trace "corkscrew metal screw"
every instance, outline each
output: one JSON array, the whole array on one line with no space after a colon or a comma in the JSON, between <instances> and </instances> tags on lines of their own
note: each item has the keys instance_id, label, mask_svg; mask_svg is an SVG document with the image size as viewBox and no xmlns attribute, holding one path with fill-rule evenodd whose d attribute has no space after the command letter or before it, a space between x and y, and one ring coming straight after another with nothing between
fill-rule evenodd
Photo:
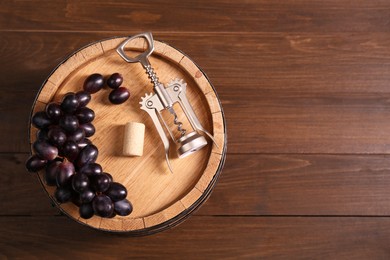
<instances>
[{"instance_id":1,"label":"corkscrew metal screw","mask_svg":"<svg viewBox=\"0 0 390 260\"><path fill-rule=\"evenodd\" d=\"M169 141L165 133L163 126L167 129L173 141L179 146L177 151L179 158L183 158L199 150L208 144L206 140L199 132L203 132L216 144L213 136L204 129L200 123L186 96L186 92L187 84L181 79L175 79L168 83L166 87L159 80L148 59L154 50L153 38L151 33L147 32L136 35L125 40L117 49L120 56L127 62L131 63L140 62L144 68L150 80L154 87L153 89L155 93L147 94L141 100L141 109L147 112L151 118L159 134L164 146L166 162L171 172L173 172L169 159ZM133 58L128 56L125 52L125 47L128 43L137 38L144 38L148 44L146 51ZM183 128L183 124L179 120L177 115L173 107L174 103L179 103L183 110L194 131L187 134L187 130ZM165 121L161 115L161 111L167 109L174 117L173 121L180 133L180 138L177 140Z\"/></svg>"}]
</instances>

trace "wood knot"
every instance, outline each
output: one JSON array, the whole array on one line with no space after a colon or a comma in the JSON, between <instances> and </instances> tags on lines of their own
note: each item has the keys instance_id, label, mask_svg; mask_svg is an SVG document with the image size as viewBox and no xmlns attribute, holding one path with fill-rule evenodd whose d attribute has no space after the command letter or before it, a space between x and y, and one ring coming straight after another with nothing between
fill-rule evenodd
<instances>
[{"instance_id":1,"label":"wood knot","mask_svg":"<svg viewBox=\"0 0 390 260\"><path fill-rule=\"evenodd\" d=\"M199 69L195 74L195 78L200 78L203 74Z\"/></svg>"}]
</instances>

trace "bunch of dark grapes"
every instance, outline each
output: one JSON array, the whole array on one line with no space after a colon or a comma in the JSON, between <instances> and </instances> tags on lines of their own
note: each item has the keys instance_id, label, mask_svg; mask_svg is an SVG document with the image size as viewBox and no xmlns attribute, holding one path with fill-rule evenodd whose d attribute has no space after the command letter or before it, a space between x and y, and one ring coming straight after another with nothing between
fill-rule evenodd
<instances>
[{"instance_id":1,"label":"bunch of dark grapes","mask_svg":"<svg viewBox=\"0 0 390 260\"><path fill-rule=\"evenodd\" d=\"M86 106L91 101L91 94L96 93L104 86L103 76L99 74L93 74L84 81L84 90L76 93L66 93L61 103L52 102L46 105L45 111L36 112L32 118L32 124L38 129L36 141L33 145L34 154L26 161L26 167L31 173L45 169L44 179L46 184L50 186L56 186L54 196L58 203L72 202L79 207L80 216L86 219L90 218L95 214L102 217L126 216L132 212L132 205L127 199L127 190L122 184L115 182L110 174L103 171L102 167L96 161L98 157L98 149L88 138L94 135L96 129L92 123L95 117L94 111Z\"/></svg>"}]
</instances>

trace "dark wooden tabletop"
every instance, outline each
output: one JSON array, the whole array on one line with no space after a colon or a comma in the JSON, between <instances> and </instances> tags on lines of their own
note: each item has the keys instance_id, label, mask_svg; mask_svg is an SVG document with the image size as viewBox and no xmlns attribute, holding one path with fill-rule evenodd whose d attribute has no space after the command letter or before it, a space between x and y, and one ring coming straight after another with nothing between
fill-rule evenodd
<instances>
[{"instance_id":1,"label":"dark wooden tabletop","mask_svg":"<svg viewBox=\"0 0 390 260\"><path fill-rule=\"evenodd\" d=\"M35 257L39 259L81 257L200 258L297 258L390 259L390 2L386 0L270 1L261 0L235 1L102 1L0 1L0 67L1 82L0 95L0 258ZM91 42L113 36L132 35L144 31L152 31L156 39L167 42L183 51L204 69L217 90L226 115L228 131L228 152L225 167L213 193L207 202L185 222L170 230L150 236L138 238L96 231L72 221L53 208L35 176L25 172L24 163L29 153L27 130L29 114L35 96L45 78L60 61L73 51Z\"/></svg>"}]
</instances>

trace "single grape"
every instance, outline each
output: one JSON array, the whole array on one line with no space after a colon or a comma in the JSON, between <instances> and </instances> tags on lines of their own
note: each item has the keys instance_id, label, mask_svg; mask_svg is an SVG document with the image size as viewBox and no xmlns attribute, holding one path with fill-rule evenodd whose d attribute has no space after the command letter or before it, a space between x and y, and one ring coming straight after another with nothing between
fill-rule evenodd
<instances>
[{"instance_id":1,"label":"single grape","mask_svg":"<svg viewBox=\"0 0 390 260\"><path fill-rule=\"evenodd\" d=\"M45 141L37 140L39 141L34 142L33 147L34 150L39 157L45 160L53 160L57 157L58 153L58 149L54 146L51 145Z\"/></svg>"},{"instance_id":2,"label":"single grape","mask_svg":"<svg viewBox=\"0 0 390 260\"><path fill-rule=\"evenodd\" d=\"M73 164L70 162L65 161L60 164L59 164L57 169L58 169L56 178L57 186L62 187L63 187L67 186L71 184L72 178L75 173L75 169Z\"/></svg>"},{"instance_id":3,"label":"single grape","mask_svg":"<svg viewBox=\"0 0 390 260\"><path fill-rule=\"evenodd\" d=\"M79 169L80 168L89 163L94 163L96 160L98 156L98 150L96 146L92 144L84 147L80 152L76 160L76 165Z\"/></svg>"},{"instance_id":4,"label":"single grape","mask_svg":"<svg viewBox=\"0 0 390 260\"><path fill-rule=\"evenodd\" d=\"M113 183L113 178L111 174L107 173L105 173L109 178L111 183L112 181Z\"/></svg>"},{"instance_id":5,"label":"single grape","mask_svg":"<svg viewBox=\"0 0 390 260\"><path fill-rule=\"evenodd\" d=\"M57 126L50 128L47 135L50 143L57 147L63 146L67 139L67 137L65 131L61 128Z\"/></svg>"},{"instance_id":6,"label":"single grape","mask_svg":"<svg viewBox=\"0 0 390 260\"><path fill-rule=\"evenodd\" d=\"M107 80L107 84L110 88L115 89L119 88L123 81L123 79L122 75L118 73L113 73Z\"/></svg>"},{"instance_id":7,"label":"single grape","mask_svg":"<svg viewBox=\"0 0 390 260\"><path fill-rule=\"evenodd\" d=\"M80 91L76 93L76 96L78 100L79 104L79 108L81 107L85 107L90 101L91 100L91 96L88 92L84 91Z\"/></svg>"},{"instance_id":8,"label":"single grape","mask_svg":"<svg viewBox=\"0 0 390 260\"><path fill-rule=\"evenodd\" d=\"M39 129L42 129L47 127L51 125L52 122L51 121L48 117L44 111L39 111L34 114L31 121L34 126Z\"/></svg>"},{"instance_id":9,"label":"single grape","mask_svg":"<svg viewBox=\"0 0 390 260\"><path fill-rule=\"evenodd\" d=\"M97 192L103 192L107 191L110 187L111 183L110 178L104 173L100 173L102 174L92 176L91 179L91 187Z\"/></svg>"},{"instance_id":10,"label":"single grape","mask_svg":"<svg viewBox=\"0 0 390 260\"><path fill-rule=\"evenodd\" d=\"M45 183L49 186L56 186L57 182L56 179L57 177L58 167L61 163L62 162L58 160L54 160L47 165L45 173Z\"/></svg>"},{"instance_id":11,"label":"single grape","mask_svg":"<svg viewBox=\"0 0 390 260\"><path fill-rule=\"evenodd\" d=\"M85 91L91 94L98 92L99 90L103 88L104 84L104 79L102 75L96 73L91 75L85 80L83 88L84 90Z\"/></svg>"},{"instance_id":12,"label":"single grape","mask_svg":"<svg viewBox=\"0 0 390 260\"><path fill-rule=\"evenodd\" d=\"M59 148L58 149L58 156L63 158L64 157L65 157L63 150L63 148L61 147Z\"/></svg>"},{"instance_id":13,"label":"single grape","mask_svg":"<svg viewBox=\"0 0 390 260\"><path fill-rule=\"evenodd\" d=\"M78 174L75 174L72 180L72 184L73 190L74 190L80 193L88 189L89 185L90 184L89 179L87 175L80 173L76 173Z\"/></svg>"},{"instance_id":14,"label":"single grape","mask_svg":"<svg viewBox=\"0 0 390 260\"><path fill-rule=\"evenodd\" d=\"M110 186L106 192L105 190L105 194L110 197L113 202L119 201L125 199L127 195L127 191L126 187L121 184L116 182L112 182Z\"/></svg>"},{"instance_id":15,"label":"single grape","mask_svg":"<svg viewBox=\"0 0 390 260\"><path fill-rule=\"evenodd\" d=\"M94 192L91 190L88 189L80 193L80 201L83 203L88 203L92 202L92 201L95 196L95 192Z\"/></svg>"},{"instance_id":16,"label":"single grape","mask_svg":"<svg viewBox=\"0 0 390 260\"><path fill-rule=\"evenodd\" d=\"M44 160L40 158L36 155L31 155L26 162L26 167L29 172L36 172L40 170L44 169L47 163L47 160Z\"/></svg>"},{"instance_id":17,"label":"single grape","mask_svg":"<svg viewBox=\"0 0 390 260\"><path fill-rule=\"evenodd\" d=\"M114 218L117 214L116 215L115 211L107 218Z\"/></svg>"},{"instance_id":18,"label":"single grape","mask_svg":"<svg viewBox=\"0 0 390 260\"><path fill-rule=\"evenodd\" d=\"M130 92L124 87L120 87L118 88L113 90L109 95L109 99L112 104L121 104L125 102L130 96Z\"/></svg>"},{"instance_id":19,"label":"single grape","mask_svg":"<svg viewBox=\"0 0 390 260\"><path fill-rule=\"evenodd\" d=\"M79 105L79 102L77 97L75 93L70 92L64 95L61 105L61 109L66 113L70 114L74 113L77 109Z\"/></svg>"},{"instance_id":20,"label":"single grape","mask_svg":"<svg viewBox=\"0 0 390 260\"><path fill-rule=\"evenodd\" d=\"M126 216L130 214L133 210L132 204L126 199L124 199L119 201L118 201L114 203L114 207L115 213L121 216Z\"/></svg>"},{"instance_id":21,"label":"single grape","mask_svg":"<svg viewBox=\"0 0 390 260\"><path fill-rule=\"evenodd\" d=\"M77 145L80 150L84 148L86 146L92 144L92 142L87 138L85 138L83 139L77 143Z\"/></svg>"},{"instance_id":22,"label":"single grape","mask_svg":"<svg viewBox=\"0 0 390 260\"><path fill-rule=\"evenodd\" d=\"M96 215L103 217L108 217L112 215L114 211L114 205L110 198L107 196L103 194L99 194L101 195L96 195L92 202L93 209Z\"/></svg>"},{"instance_id":23,"label":"single grape","mask_svg":"<svg viewBox=\"0 0 390 260\"><path fill-rule=\"evenodd\" d=\"M73 190L72 191L72 196L71 200L73 204L79 207L82 205L82 204L79 193Z\"/></svg>"},{"instance_id":24,"label":"single grape","mask_svg":"<svg viewBox=\"0 0 390 260\"><path fill-rule=\"evenodd\" d=\"M77 144L73 141L67 141L64 145L61 150L63 154L68 160L73 162L77 157L79 153L79 149Z\"/></svg>"},{"instance_id":25,"label":"single grape","mask_svg":"<svg viewBox=\"0 0 390 260\"><path fill-rule=\"evenodd\" d=\"M72 134L68 135L67 140L72 141L78 143L85 138L85 133L83 129L79 127L79 128L75 130Z\"/></svg>"},{"instance_id":26,"label":"single grape","mask_svg":"<svg viewBox=\"0 0 390 260\"><path fill-rule=\"evenodd\" d=\"M102 168L100 164L94 163L89 163L81 168L79 172L85 174L90 177L91 176L98 175L102 173Z\"/></svg>"},{"instance_id":27,"label":"single grape","mask_svg":"<svg viewBox=\"0 0 390 260\"><path fill-rule=\"evenodd\" d=\"M90 137L94 135L96 130L95 129L94 125L91 123L88 123L80 125L80 128L84 129L85 135L86 137Z\"/></svg>"},{"instance_id":28,"label":"single grape","mask_svg":"<svg viewBox=\"0 0 390 260\"><path fill-rule=\"evenodd\" d=\"M54 102L50 102L52 103L47 104L45 109L46 113L47 116L54 122L58 122L60 118L62 115L62 110L60 105Z\"/></svg>"},{"instance_id":29,"label":"single grape","mask_svg":"<svg viewBox=\"0 0 390 260\"><path fill-rule=\"evenodd\" d=\"M65 203L70 201L72 197L72 193L71 189L64 187L58 187L55 192L54 195L57 201L57 202L61 203Z\"/></svg>"},{"instance_id":30,"label":"single grape","mask_svg":"<svg viewBox=\"0 0 390 260\"><path fill-rule=\"evenodd\" d=\"M83 107L79 109L75 112L75 115L78 119L80 124L82 124L89 123L93 121L95 117L95 115L94 111L87 107Z\"/></svg>"},{"instance_id":31,"label":"single grape","mask_svg":"<svg viewBox=\"0 0 390 260\"><path fill-rule=\"evenodd\" d=\"M41 129L37 131L36 136L37 140L48 141L49 137L48 139L48 133L49 129L47 128L43 128L45 129Z\"/></svg>"},{"instance_id":32,"label":"single grape","mask_svg":"<svg viewBox=\"0 0 390 260\"><path fill-rule=\"evenodd\" d=\"M81 218L87 219L91 218L94 214L94 210L91 203L85 203L87 204L82 204L79 209L79 213Z\"/></svg>"},{"instance_id":33,"label":"single grape","mask_svg":"<svg viewBox=\"0 0 390 260\"><path fill-rule=\"evenodd\" d=\"M59 122L60 127L66 131L66 132L71 133L72 133L78 129L79 125L79 123L77 117L73 115L64 115L66 116L62 116Z\"/></svg>"}]
</instances>

